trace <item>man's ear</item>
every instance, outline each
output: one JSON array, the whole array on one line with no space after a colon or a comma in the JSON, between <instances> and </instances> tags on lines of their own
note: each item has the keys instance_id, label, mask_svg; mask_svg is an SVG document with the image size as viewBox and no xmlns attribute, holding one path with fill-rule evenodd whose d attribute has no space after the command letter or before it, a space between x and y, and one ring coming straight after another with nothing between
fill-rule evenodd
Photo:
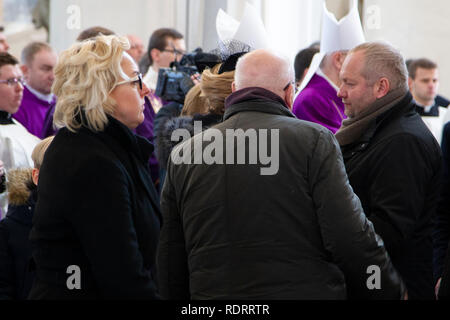
<instances>
[{"instance_id":1,"label":"man's ear","mask_svg":"<svg viewBox=\"0 0 450 320\"><path fill-rule=\"evenodd\" d=\"M23 64L19 66L21 67L20 68L25 78L26 76L27 78L28 74L29 69L27 65Z\"/></svg>"},{"instance_id":2,"label":"man's ear","mask_svg":"<svg viewBox=\"0 0 450 320\"><path fill-rule=\"evenodd\" d=\"M375 96L378 100L379 99L385 96L390 90L390 84L388 79L384 77L381 77L377 82L375 86Z\"/></svg>"},{"instance_id":3,"label":"man's ear","mask_svg":"<svg viewBox=\"0 0 450 320\"><path fill-rule=\"evenodd\" d=\"M294 85L289 85L288 89L285 90L285 97L284 99L286 103L289 108L289 110L292 110L294 99Z\"/></svg>"},{"instance_id":4,"label":"man's ear","mask_svg":"<svg viewBox=\"0 0 450 320\"><path fill-rule=\"evenodd\" d=\"M408 77L408 85L410 92L412 90L413 80L411 77Z\"/></svg>"},{"instance_id":5,"label":"man's ear","mask_svg":"<svg viewBox=\"0 0 450 320\"><path fill-rule=\"evenodd\" d=\"M334 66L338 69L336 70L341 70L343 64L347 55L347 53L342 51L337 51L339 52L336 52L332 55L333 61Z\"/></svg>"},{"instance_id":6,"label":"man's ear","mask_svg":"<svg viewBox=\"0 0 450 320\"><path fill-rule=\"evenodd\" d=\"M38 183L39 173L39 169L35 168L33 168L32 171L32 178L33 182L37 187Z\"/></svg>"},{"instance_id":7,"label":"man's ear","mask_svg":"<svg viewBox=\"0 0 450 320\"><path fill-rule=\"evenodd\" d=\"M234 80L232 83L232 92L233 94L236 90L237 92Z\"/></svg>"}]
</instances>

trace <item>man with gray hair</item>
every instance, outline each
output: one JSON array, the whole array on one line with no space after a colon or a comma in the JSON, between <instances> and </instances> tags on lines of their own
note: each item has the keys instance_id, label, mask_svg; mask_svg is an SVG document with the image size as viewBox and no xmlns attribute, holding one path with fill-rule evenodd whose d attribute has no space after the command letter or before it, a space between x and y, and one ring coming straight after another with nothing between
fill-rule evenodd
<instances>
[{"instance_id":1,"label":"man with gray hair","mask_svg":"<svg viewBox=\"0 0 450 320\"><path fill-rule=\"evenodd\" d=\"M349 298L368 299L400 299L403 293L402 283L391 263L382 242L365 216L359 201L349 185L338 145L332 133L322 126L297 119L291 112L294 90L294 71L288 60L265 50L256 50L241 57L237 64L231 95L226 99L224 121L175 147L168 163L167 175L162 194L161 206L164 221L160 237L158 261L159 286L163 299L343 299ZM269 162L273 170L266 170Z\"/></svg>"},{"instance_id":2,"label":"man with gray hair","mask_svg":"<svg viewBox=\"0 0 450 320\"><path fill-rule=\"evenodd\" d=\"M434 299L432 264L432 217L436 208L439 192L439 183L441 172L441 152L437 142L415 110L415 105L408 90L407 79L408 75L403 57L399 52L388 44L378 43L365 43L352 49L345 60L340 75L342 83L338 95L342 98L348 119L344 120L340 129L335 136L340 143L350 183L361 200L365 213L374 226L376 231L382 238L393 263L405 282L410 299Z\"/></svg>"}]
</instances>

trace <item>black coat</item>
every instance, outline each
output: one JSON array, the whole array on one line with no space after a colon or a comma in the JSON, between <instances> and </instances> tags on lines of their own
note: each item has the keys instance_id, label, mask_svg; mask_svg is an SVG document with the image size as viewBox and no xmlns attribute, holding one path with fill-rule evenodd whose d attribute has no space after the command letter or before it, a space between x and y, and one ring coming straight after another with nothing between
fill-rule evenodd
<instances>
[{"instance_id":1,"label":"black coat","mask_svg":"<svg viewBox=\"0 0 450 320\"><path fill-rule=\"evenodd\" d=\"M441 168L441 154L439 145L416 111L409 92L398 104L372 122L364 135L355 143L342 147L345 164L351 185L363 204L364 211L370 221L374 224L375 230L382 238L394 264L405 282L410 299L434 299L434 287L432 269L432 221L439 195Z\"/></svg>"},{"instance_id":2,"label":"black coat","mask_svg":"<svg viewBox=\"0 0 450 320\"><path fill-rule=\"evenodd\" d=\"M33 191L26 202L22 204L9 204L7 216L0 222L0 300L26 300L34 280L34 273L30 268L30 262L32 254L32 246L29 237L31 228L36 196L36 192Z\"/></svg>"},{"instance_id":3,"label":"black coat","mask_svg":"<svg viewBox=\"0 0 450 320\"><path fill-rule=\"evenodd\" d=\"M441 195L438 207L436 213L433 237L434 253L433 257L434 261L434 271L435 281L442 276L444 264L444 260L447 252L448 244L450 240L450 123L447 123L444 127L441 147L443 155L443 174Z\"/></svg>"},{"instance_id":4,"label":"black coat","mask_svg":"<svg viewBox=\"0 0 450 320\"><path fill-rule=\"evenodd\" d=\"M444 170L441 196L438 208L436 213L434 233L433 235L434 245L434 263L435 281L441 277L442 277L441 288L439 294L439 299L450 299L450 247L449 243L450 239L450 123L447 123L443 130L443 136L441 145L443 154L443 166Z\"/></svg>"},{"instance_id":5,"label":"black coat","mask_svg":"<svg viewBox=\"0 0 450 320\"><path fill-rule=\"evenodd\" d=\"M30 299L70 299L123 298L152 299L158 296L155 283L155 258L160 226L160 215L158 197L149 175L148 160L153 148L147 140L134 134L117 120L108 117L109 123L103 132L94 132L84 127L74 133L65 128L61 129L46 152L43 165L40 171L37 203L30 238L35 244L33 255L36 265L36 280L30 294ZM77 265L81 270L81 290L67 288L66 281L71 274L65 273L70 265Z\"/></svg>"},{"instance_id":6,"label":"black coat","mask_svg":"<svg viewBox=\"0 0 450 320\"><path fill-rule=\"evenodd\" d=\"M330 132L321 126L296 119L279 97L264 89L254 89L237 91L231 97L243 96L226 109L223 122L203 132L204 136L217 129L224 135L227 129L279 129L279 171L273 175L261 175L260 169L266 165L236 164L190 165L169 163L161 201L163 220L158 257L159 283L162 297L170 299L343 299L347 297L400 299L400 281L378 237L365 217L358 199L349 186L338 144ZM366 281L369 276L366 272L369 265L381 266L381 290L367 290ZM200 134L176 147L173 152L177 152L192 140L202 139Z\"/></svg>"}]
</instances>

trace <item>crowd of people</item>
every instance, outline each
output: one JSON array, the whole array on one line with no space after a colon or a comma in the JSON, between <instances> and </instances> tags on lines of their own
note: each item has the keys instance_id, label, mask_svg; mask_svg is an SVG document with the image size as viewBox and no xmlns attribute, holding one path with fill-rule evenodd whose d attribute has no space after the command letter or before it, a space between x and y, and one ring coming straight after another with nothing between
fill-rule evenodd
<instances>
[{"instance_id":1,"label":"crowd of people","mask_svg":"<svg viewBox=\"0 0 450 320\"><path fill-rule=\"evenodd\" d=\"M300 51L293 62L272 50L252 47L240 40L222 44L212 54L216 57L199 74L193 75L184 101L167 101L156 94L160 71L187 54L183 34L167 27L152 32L146 52L142 40L133 35L123 37L104 27L93 27L82 31L74 44L58 55L48 43L32 42L23 49L20 60L8 53L9 45L0 26L0 299L229 299L268 300L291 299L350 299L429 300L449 298L450 283L450 185L449 181L450 143L449 101L438 94L439 77L437 64L426 58L407 60L390 44L355 39L330 46L318 42Z\"/></svg>"}]
</instances>

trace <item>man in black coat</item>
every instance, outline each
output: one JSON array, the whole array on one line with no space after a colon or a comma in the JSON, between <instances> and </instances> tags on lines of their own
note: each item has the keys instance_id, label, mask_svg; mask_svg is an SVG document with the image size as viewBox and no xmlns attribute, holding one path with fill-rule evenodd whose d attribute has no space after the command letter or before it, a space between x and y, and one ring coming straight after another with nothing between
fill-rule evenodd
<instances>
[{"instance_id":1,"label":"man in black coat","mask_svg":"<svg viewBox=\"0 0 450 320\"><path fill-rule=\"evenodd\" d=\"M383 240L394 265L405 282L410 299L434 299L432 264L432 217L435 211L439 195L439 183L441 172L441 152L438 144L417 113L407 86L407 72L403 58L399 52L390 46L382 43L365 43L351 50L345 61L340 75L342 83L338 94L343 100L347 117L336 136L341 146L350 183L363 204L364 211Z\"/></svg>"},{"instance_id":2,"label":"man in black coat","mask_svg":"<svg viewBox=\"0 0 450 320\"><path fill-rule=\"evenodd\" d=\"M450 254L449 250L450 232L450 121L444 127L441 147L443 155L443 174L441 194L439 204L436 211L436 215L434 220L433 241L434 254L433 255L434 279L437 284L436 289L436 293L439 293L439 299L450 299Z\"/></svg>"},{"instance_id":3,"label":"man in black coat","mask_svg":"<svg viewBox=\"0 0 450 320\"><path fill-rule=\"evenodd\" d=\"M243 56L237 63L233 92L225 102L224 122L199 134L175 147L171 154L161 200L163 223L158 250L158 283L163 299L342 299L348 298L371 299L401 299L402 283L391 263L382 243L363 213L360 202L349 186L339 147L332 133L318 125L299 120L291 113L294 91L294 71L289 62L265 50L257 50ZM177 132L182 137L188 130Z\"/></svg>"}]
</instances>

